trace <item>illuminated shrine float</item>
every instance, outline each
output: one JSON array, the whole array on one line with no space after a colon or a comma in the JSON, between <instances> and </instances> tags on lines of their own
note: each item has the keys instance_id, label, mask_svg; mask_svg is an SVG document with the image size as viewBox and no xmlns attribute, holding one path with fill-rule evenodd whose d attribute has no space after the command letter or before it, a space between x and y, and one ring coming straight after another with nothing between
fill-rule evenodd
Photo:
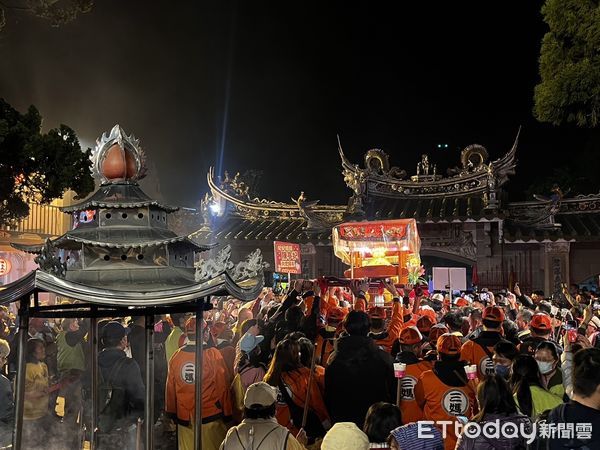
<instances>
[{"instance_id":1,"label":"illuminated shrine float","mask_svg":"<svg viewBox=\"0 0 600 450\"><path fill-rule=\"evenodd\" d=\"M395 283L405 284L416 284L422 270L419 253L421 244L415 219L399 219L397 220L358 222L351 222L338 225L333 228L332 238L335 255L351 267L344 272L346 277L353 278L392 278Z\"/></svg>"}]
</instances>

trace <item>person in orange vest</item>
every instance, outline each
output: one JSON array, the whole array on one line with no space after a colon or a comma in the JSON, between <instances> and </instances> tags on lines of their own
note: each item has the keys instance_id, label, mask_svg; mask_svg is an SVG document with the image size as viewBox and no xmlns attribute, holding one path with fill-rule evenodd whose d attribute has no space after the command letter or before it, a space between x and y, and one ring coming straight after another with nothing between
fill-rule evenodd
<instances>
[{"instance_id":1,"label":"person in orange vest","mask_svg":"<svg viewBox=\"0 0 600 450\"><path fill-rule=\"evenodd\" d=\"M520 354L528 354L532 356L534 355L538 345L542 342L550 340L550 337L552 329L551 317L544 313L535 313L531 319L529 324L530 332L530 336L523 340L519 347Z\"/></svg>"},{"instance_id":2,"label":"person in orange vest","mask_svg":"<svg viewBox=\"0 0 600 450\"><path fill-rule=\"evenodd\" d=\"M405 374L399 381L399 404L402 420L404 424L415 422L423 419L423 412L415 400L414 392L414 388L421 374L426 371L431 370L433 366L430 361L424 361L420 358L421 354L421 345L424 337L416 327L409 327L402 330L398 340L400 344L400 351L396 358L396 363L402 363L407 364Z\"/></svg>"},{"instance_id":3,"label":"person in orange vest","mask_svg":"<svg viewBox=\"0 0 600 450\"><path fill-rule=\"evenodd\" d=\"M169 363L166 387L166 399L165 410L178 424L178 449L183 450L194 450L194 424L196 411L195 398L195 384L196 318L192 317L185 323L185 330L187 337L187 343L174 354ZM229 385L226 384L227 374L227 369L221 353L214 347L204 348L202 371L202 450L208 450L217 449L225 438L227 430L225 422L231 416L232 410ZM202 321L204 341L207 341L206 322Z\"/></svg>"},{"instance_id":4,"label":"person in orange vest","mask_svg":"<svg viewBox=\"0 0 600 450\"><path fill-rule=\"evenodd\" d=\"M423 411L424 420L434 421L436 426L441 429L444 440L444 450L454 450L457 439L456 430L457 416L465 416L470 419L477 409L475 384L468 381L464 369L465 363L460 360L461 341L458 336L451 334L444 334L437 339L438 360L434 364L433 369L423 373L415 386L414 391L416 401ZM444 425L443 421L449 422Z\"/></svg>"},{"instance_id":5,"label":"person in orange vest","mask_svg":"<svg viewBox=\"0 0 600 450\"><path fill-rule=\"evenodd\" d=\"M483 329L476 338L467 341L462 345L461 354L461 359L469 363L477 365L477 371L479 379L483 379L488 375L493 375L495 371L493 359L494 347L498 342L505 341L501 334L502 324L505 318L504 310L500 307L496 306L487 306L484 310L482 315Z\"/></svg>"},{"instance_id":6,"label":"person in orange vest","mask_svg":"<svg viewBox=\"0 0 600 450\"><path fill-rule=\"evenodd\" d=\"M392 306L392 315L387 327L385 327L385 309L381 307L377 306L370 308L369 313L371 326L371 330L368 336L372 338L377 346L389 353L391 352L393 344L397 339L403 326L402 305L399 298L397 289L392 282L384 282L385 288L393 295Z\"/></svg>"},{"instance_id":7,"label":"person in orange vest","mask_svg":"<svg viewBox=\"0 0 600 450\"><path fill-rule=\"evenodd\" d=\"M264 381L278 390L278 396L276 416L278 423L286 427L296 436L300 431L304 406L309 387L310 368L303 366L301 361L300 346L297 340L286 338L278 343L275 352L268 370L264 377ZM331 425L330 419L316 378L314 376L310 387L309 408L308 418L305 429L310 442L313 442L315 438L322 437Z\"/></svg>"},{"instance_id":8,"label":"person in orange vest","mask_svg":"<svg viewBox=\"0 0 600 450\"><path fill-rule=\"evenodd\" d=\"M340 331L343 320L346 315L342 308L334 307L327 310L325 327L319 328L316 340L318 354L317 359L321 366L326 367L330 355L334 349L334 343Z\"/></svg>"},{"instance_id":9,"label":"person in orange vest","mask_svg":"<svg viewBox=\"0 0 600 450\"><path fill-rule=\"evenodd\" d=\"M423 342L423 344L427 344L427 340L430 328L436 323L427 315L423 315L417 320L416 325L408 325L404 324L402 329L417 328L421 334ZM391 354L396 360L398 355L401 351L400 344L400 339L397 339L392 346ZM418 349L421 350L421 348Z\"/></svg>"},{"instance_id":10,"label":"person in orange vest","mask_svg":"<svg viewBox=\"0 0 600 450\"><path fill-rule=\"evenodd\" d=\"M424 343L421 349L421 351L424 360L429 361L437 361L437 339L442 335L450 332L448 328L442 323L438 323L431 327L428 336L427 342Z\"/></svg>"}]
</instances>

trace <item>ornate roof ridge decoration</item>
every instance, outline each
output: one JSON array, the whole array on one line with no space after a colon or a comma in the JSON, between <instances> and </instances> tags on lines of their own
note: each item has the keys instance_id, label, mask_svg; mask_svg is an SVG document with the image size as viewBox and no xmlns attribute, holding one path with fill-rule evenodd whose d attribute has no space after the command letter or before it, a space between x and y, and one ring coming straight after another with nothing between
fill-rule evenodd
<instances>
[{"instance_id":1,"label":"ornate roof ridge decoration","mask_svg":"<svg viewBox=\"0 0 600 450\"><path fill-rule=\"evenodd\" d=\"M559 213L561 209L564 194L558 185L554 185L552 189L552 193L550 197L534 194L534 197L538 202L534 208L530 206L526 207L513 207L510 216L510 221L518 225L540 228L548 228L553 229L560 228L561 224L555 222L555 215Z\"/></svg>"},{"instance_id":2,"label":"ornate roof ridge decoration","mask_svg":"<svg viewBox=\"0 0 600 450\"><path fill-rule=\"evenodd\" d=\"M61 261L61 257L56 255L56 249L53 242L49 239L46 239L45 244L41 247L39 255L34 258L34 262L39 266L40 270L51 274L59 278L64 279L67 271L67 263Z\"/></svg>"},{"instance_id":3,"label":"ornate roof ridge decoration","mask_svg":"<svg viewBox=\"0 0 600 450\"><path fill-rule=\"evenodd\" d=\"M534 215L540 216L548 207L550 201L558 199L558 204L554 206L555 209L554 214L560 215L575 214L597 213L600 212L600 194L582 194L569 198L563 198L569 193L555 192L555 188L560 190L556 185L553 189L553 193L550 198L534 195L535 200L522 201L518 202L510 202L508 205L509 212L515 222L519 222L519 219L523 217L530 217Z\"/></svg>"},{"instance_id":4,"label":"ornate roof ridge decoration","mask_svg":"<svg viewBox=\"0 0 600 450\"><path fill-rule=\"evenodd\" d=\"M231 256L231 245L226 245L216 254L214 258L202 259L195 265L195 280L198 282L214 278L223 273L228 273L232 280L237 281L241 281L255 278L262 274L264 270L269 268L269 264L263 261L261 250L257 249L248 255L245 260L235 264L230 260Z\"/></svg>"},{"instance_id":5,"label":"ornate roof ridge decoration","mask_svg":"<svg viewBox=\"0 0 600 450\"><path fill-rule=\"evenodd\" d=\"M91 154L93 174L101 180L102 184L117 181L121 181L125 180L136 181L145 177L147 169L146 162L146 156L139 144L139 140L133 134L127 135L120 125L116 124L111 130L110 133L104 132L101 137L96 140L96 145Z\"/></svg>"},{"instance_id":6,"label":"ornate roof ridge decoration","mask_svg":"<svg viewBox=\"0 0 600 450\"><path fill-rule=\"evenodd\" d=\"M322 220L330 220L332 216L341 218L346 208L342 205L317 205L318 201L313 201L306 205L302 203L299 205L297 201L292 199L295 203L285 203L256 198L252 199L245 195L243 191L234 191L215 178L214 170L212 166L207 175L207 182L212 195L207 194L202 202L202 207L205 224L210 222L209 210L211 205L217 205L218 216L222 216L227 212L245 218L254 220L259 219L269 220L274 219L284 219L307 220L307 212L312 215L312 220L316 223L318 214L325 216Z\"/></svg>"},{"instance_id":7,"label":"ornate roof ridge decoration","mask_svg":"<svg viewBox=\"0 0 600 450\"><path fill-rule=\"evenodd\" d=\"M86 210L92 208L135 208L151 206L155 206L170 213L179 210L179 207L171 206L163 204L151 198L145 194L137 182L122 181L102 184L90 197L79 203L74 205L58 208L65 213L69 213Z\"/></svg>"},{"instance_id":8,"label":"ornate roof ridge decoration","mask_svg":"<svg viewBox=\"0 0 600 450\"><path fill-rule=\"evenodd\" d=\"M435 165L431 165L427 155L422 155L421 161L417 165L417 174L405 180L406 171L389 166L387 154L379 149L371 149L365 154L365 167L352 163L345 155L338 137L338 150L341 158L344 180L353 193L350 203L349 213L360 212L367 195L397 198L408 197L432 198L441 196L448 197L462 196L474 194L488 195L488 202L493 203L500 187L508 181L508 176L514 174L516 163L515 157L520 133L520 127L512 147L505 155L494 161L487 163L488 152L482 145L474 144L466 147L461 154L462 169L451 169L448 177L439 176Z\"/></svg>"},{"instance_id":9,"label":"ornate roof ridge decoration","mask_svg":"<svg viewBox=\"0 0 600 450\"><path fill-rule=\"evenodd\" d=\"M600 193L594 193L592 194L580 194L570 199L565 200L565 201L574 200L582 200L580 199L589 200L591 199L596 200L600 200Z\"/></svg>"}]
</instances>

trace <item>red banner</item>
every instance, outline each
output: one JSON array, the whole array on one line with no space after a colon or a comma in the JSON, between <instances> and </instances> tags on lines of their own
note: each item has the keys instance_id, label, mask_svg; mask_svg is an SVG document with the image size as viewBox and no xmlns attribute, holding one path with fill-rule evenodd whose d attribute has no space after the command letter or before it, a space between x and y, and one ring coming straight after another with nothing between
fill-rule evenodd
<instances>
[{"instance_id":1,"label":"red banner","mask_svg":"<svg viewBox=\"0 0 600 450\"><path fill-rule=\"evenodd\" d=\"M345 240L374 240L378 241L383 239L398 240L405 238L408 221L404 220L397 220L395 221L363 222L342 224L338 226L340 237Z\"/></svg>"},{"instance_id":2,"label":"red banner","mask_svg":"<svg viewBox=\"0 0 600 450\"><path fill-rule=\"evenodd\" d=\"M274 241L274 248L275 271L281 273L286 273L301 274L301 249L299 244L276 241Z\"/></svg>"}]
</instances>

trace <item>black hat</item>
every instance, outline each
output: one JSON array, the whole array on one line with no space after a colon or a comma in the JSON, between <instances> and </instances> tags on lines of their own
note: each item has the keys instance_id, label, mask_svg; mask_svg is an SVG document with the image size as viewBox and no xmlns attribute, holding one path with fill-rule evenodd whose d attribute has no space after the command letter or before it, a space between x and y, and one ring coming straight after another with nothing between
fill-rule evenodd
<instances>
[{"instance_id":1,"label":"black hat","mask_svg":"<svg viewBox=\"0 0 600 450\"><path fill-rule=\"evenodd\" d=\"M117 339L121 339L125 336L129 334L131 328L124 327L120 322L116 321L110 321L103 327L102 332L102 338Z\"/></svg>"}]
</instances>

